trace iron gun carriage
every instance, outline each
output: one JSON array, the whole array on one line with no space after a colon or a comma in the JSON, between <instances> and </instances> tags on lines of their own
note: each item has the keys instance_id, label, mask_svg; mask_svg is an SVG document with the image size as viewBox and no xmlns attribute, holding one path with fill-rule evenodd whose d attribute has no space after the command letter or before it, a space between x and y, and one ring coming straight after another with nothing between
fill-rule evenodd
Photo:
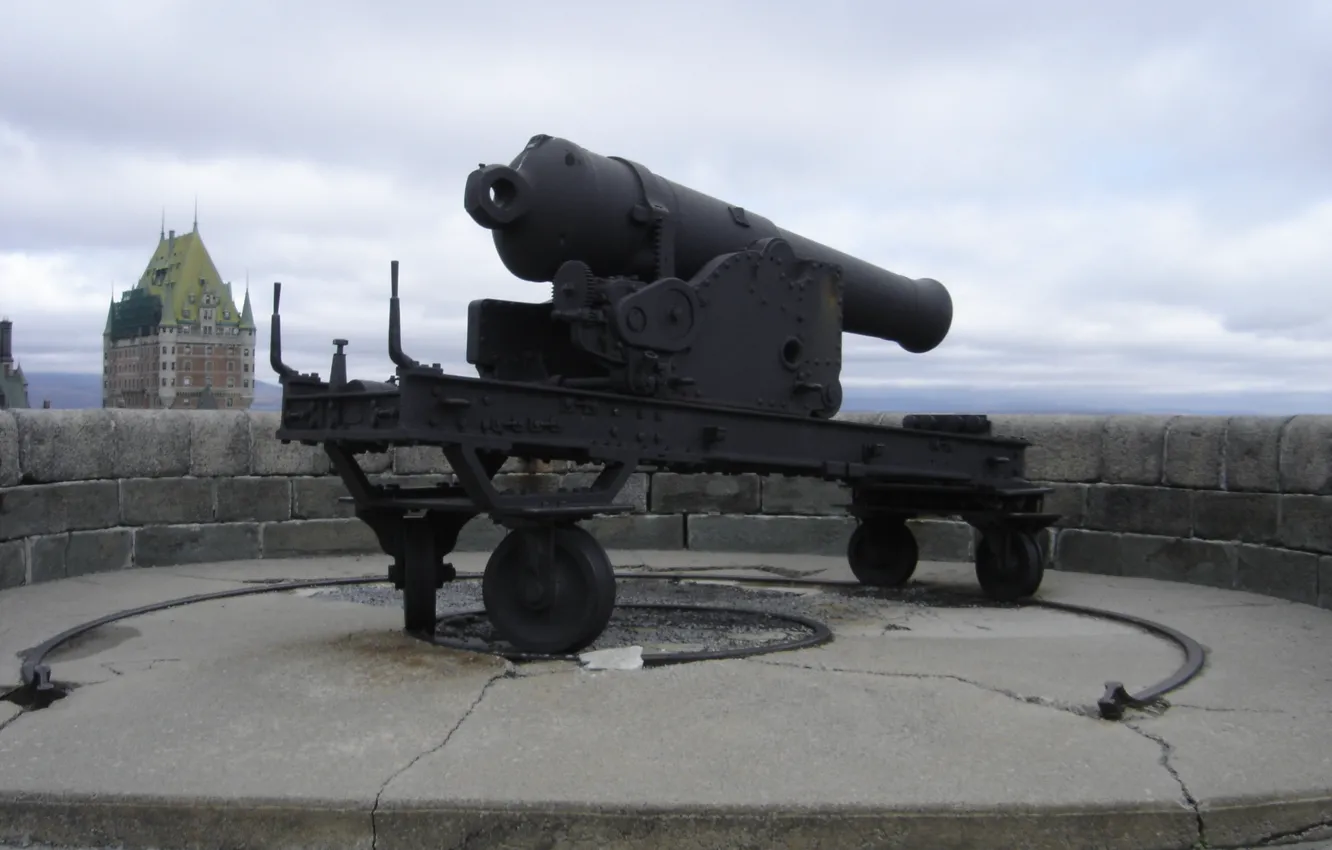
<instances>
[{"instance_id":1,"label":"iron gun carriage","mask_svg":"<svg viewBox=\"0 0 1332 850\"><path fill-rule=\"evenodd\" d=\"M403 591L406 630L434 632L436 590L457 575L445 560L466 523L483 513L508 530L488 561L482 581L485 610L496 632L521 652L572 653L595 642L613 613L617 586L606 550L579 522L632 509L615 498L637 469L796 476L843 482L851 493L847 510L858 522L846 552L852 572L865 585L896 588L913 576L920 552L907 520L922 516L959 516L977 531L976 575L985 594L1012 601L1035 594L1044 575L1038 533L1058 518L1043 511L1045 489L1025 480L1024 441L993 436L986 416L914 414L895 427L840 420L843 331L890 341L915 354L931 350L946 338L953 316L952 298L938 281L899 276L782 229L760 216L667 180L629 160L599 156L563 139L536 135L510 165L481 165L467 179L463 204L475 222L491 231L501 261L517 278L551 285L550 299L535 304L482 298L469 304L467 358L479 376L457 376L409 358L402 350L397 261L392 262L388 346L397 375L386 382L348 380L343 340L337 340L329 380L299 373L282 363L278 283L274 291L271 361L284 389L278 439L322 446L364 521L393 561L388 577ZM400 488L372 483L354 457L394 446L441 447L455 479L437 487ZM493 480L508 458L574 462L602 467L588 488L552 493L504 492Z\"/></svg>"}]
</instances>

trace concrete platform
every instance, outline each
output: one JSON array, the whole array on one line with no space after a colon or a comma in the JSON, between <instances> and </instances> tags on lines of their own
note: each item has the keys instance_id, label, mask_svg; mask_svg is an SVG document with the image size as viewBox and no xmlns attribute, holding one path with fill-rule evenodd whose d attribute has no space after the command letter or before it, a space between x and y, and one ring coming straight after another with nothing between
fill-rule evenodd
<instances>
[{"instance_id":1,"label":"concrete platform","mask_svg":"<svg viewBox=\"0 0 1332 850\"><path fill-rule=\"evenodd\" d=\"M869 614L829 599L822 615L837 637L824 647L745 659L631 671L587 671L571 663L519 664L430 646L402 635L399 610L296 593L267 594L168 610L107 626L51 656L53 678L78 687L48 708L27 713L0 701L0 844L190 848L651 848L1068 847L1135 848L1241 847L1332 839L1332 612L1266 597L1167 583L1056 572L1048 575L1042 597L1158 619L1200 640L1212 654L1203 676L1171 695L1170 706L1111 722L1097 718L1094 704L1108 678L1136 690L1166 676L1181 661L1175 647L1126 626L1042 609L934 608L886 600ZM265 580L382 574L384 558L368 557L223 563L88 576L0 592L0 691L18 679L18 652L80 622L128 607ZM842 559L801 556L616 552L619 567L731 576L780 574L849 579ZM976 593L969 567L923 563L918 582ZM480 571L483 554L456 558L463 571Z\"/></svg>"}]
</instances>

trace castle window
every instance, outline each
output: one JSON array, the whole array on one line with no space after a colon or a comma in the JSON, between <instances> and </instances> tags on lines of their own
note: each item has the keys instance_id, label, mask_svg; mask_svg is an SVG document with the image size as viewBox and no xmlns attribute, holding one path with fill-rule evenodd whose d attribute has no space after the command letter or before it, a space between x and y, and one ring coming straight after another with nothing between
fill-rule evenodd
<instances>
[{"instance_id":1,"label":"castle window","mask_svg":"<svg viewBox=\"0 0 1332 850\"><path fill-rule=\"evenodd\" d=\"M163 387L167 386L167 380L164 376L161 380L161 384Z\"/></svg>"},{"instance_id":2,"label":"castle window","mask_svg":"<svg viewBox=\"0 0 1332 850\"><path fill-rule=\"evenodd\" d=\"M229 397L226 400L226 406L229 407L233 407L233 398Z\"/></svg>"},{"instance_id":3,"label":"castle window","mask_svg":"<svg viewBox=\"0 0 1332 850\"><path fill-rule=\"evenodd\" d=\"M235 377L227 377L227 388L235 388Z\"/></svg>"},{"instance_id":4,"label":"castle window","mask_svg":"<svg viewBox=\"0 0 1332 850\"><path fill-rule=\"evenodd\" d=\"M183 362L182 367L184 371L192 371L192 361L187 360Z\"/></svg>"},{"instance_id":5,"label":"castle window","mask_svg":"<svg viewBox=\"0 0 1332 850\"><path fill-rule=\"evenodd\" d=\"M229 310L225 310L223 311L224 319L226 320L230 320L231 316L230 312Z\"/></svg>"},{"instance_id":6,"label":"castle window","mask_svg":"<svg viewBox=\"0 0 1332 850\"><path fill-rule=\"evenodd\" d=\"M183 377L183 386L191 386L192 381L189 375Z\"/></svg>"},{"instance_id":7,"label":"castle window","mask_svg":"<svg viewBox=\"0 0 1332 850\"><path fill-rule=\"evenodd\" d=\"M208 355L212 355L213 353L213 346L209 344L206 348L206 354Z\"/></svg>"},{"instance_id":8,"label":"castle window","mask_svg":"<svg viewBox=\"0 0 1332 850\"><path fill-rule=\"evenodd\" d=\"M244 379L246 380L243 380L243 387L247 388L251 385L248 379Z\"/></svg>"}]
</instances>

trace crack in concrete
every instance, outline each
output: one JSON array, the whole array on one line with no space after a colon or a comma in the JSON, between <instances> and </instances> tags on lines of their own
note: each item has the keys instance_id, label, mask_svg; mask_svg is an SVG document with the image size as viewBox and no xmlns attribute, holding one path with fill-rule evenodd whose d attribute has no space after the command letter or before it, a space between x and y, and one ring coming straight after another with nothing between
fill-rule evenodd
<instances>
[{"instance_id":1,"label":"crack in concrete","mask_svg":"<svg viewBox=\"0 0 1332 850\"><path fill-rule=\"evenodd\" d=\"M752 662L771 666L799 668L817 672L828 672L926 680L943 680L959 682L992 693L997 694L1021 703L1050 709L1090 719L1100 719L1099 711L1096 707L1074 705L1038 696L1026 696L1011 690L990 685L953 674L938 674L880 671L823 666L759 659L746 659Z\"/></svg>"},{"instance_id":2,"label":"crack in concrete","mask_svg":"<svg viewBox=\"0 0 1332 850\"><path fill-rule=\"evenodd\" d=\"M1279 844L1288 844L1307 839L1320 841L1329 836L1324 830L1332 830L1332 819L1328 819L1297 829L1271 833L1260 837L1257 841L1257 846L1273 846Z\"/></svg>"},{"instance_id":3,"label":"crack in concrete","mask_svg":"<svg viewBox=\"0 0 1332 850\"><path fill-rule=\"evenodd\" d=\"M1172 702L1171 705L1179 708L1214 713L1240 713L1290 716L1302 716L1298 713L1281 709L1264 709L1206 706L1184 703Z\"/></svg>"},{"instance_id":4,"label":"crack in concrete","mask_svg":"<svg viewBox=\"0 0 1332 850\"><path fill-rule=\"evenodd\" d=\"M125 675L129 672L144 672L151 671L158 663L180 662L181 658L155 658L123 661L110 661L100 662L99 666L118 676ZM128 668L127 670L118 669L118 665L122 665Z\"/></svg>"},{"instance_id":5,"label":"crack in concrete","mask_svg":"<svg viewBox=\"0 0 1332 850\"><path fill-rule=\"evenodd\" d=\"M516 678L511 667L503 672L493 676L482 686L476 697L463 715L438 744L416 755L400 768L392 773L381 785L376 794L370 814L370 823L372 838L371 850L378 850L377 816L383 794L391 783L421 760L438 752L446 746L455 734L476 709L494 683L502 679Z\"/></svg>"},{"instance_id":6,"label":"crack in concrete","mask_svg":"<svg viewBox=\"0 0 1332 850\"><path fill-rule=\"evenodd\" d=\"M1174 746L1160 736L1146 731L1131 722L1123 722L1124 726L1140 736L1157 744L1161 751L1159 763L1168 773L1179 787L1184 799L1194 816L1197 833L1197 847L1207 847L1206 825L1198 802L1171 761L1174 751Z\"/></svg>"},{"instance_id":7,"label":"crack in concrete","mask_svg":"<svg viewBox=\"0 0 1332 850\"><path fill-rule=\"evenodd\" d=\"M19 711L9 718L0 722L0 733L3 733L4 730L15 723L26 712L22 711Z\"/></svg>"}]
</instances>

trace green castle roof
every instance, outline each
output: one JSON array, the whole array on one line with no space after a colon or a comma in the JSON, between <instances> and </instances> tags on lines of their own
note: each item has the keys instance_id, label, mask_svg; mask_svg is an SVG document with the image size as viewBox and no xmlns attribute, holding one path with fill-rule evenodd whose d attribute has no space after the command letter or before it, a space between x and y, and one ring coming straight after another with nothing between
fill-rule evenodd
<instances>
[{"instance_id":1,"label":"green castle roof","mask_svg":"<svg viewBox=\"0 0 1332 850\"><path fill-rule=\"evenodd\" d=\"M197 229L182 235L162 234L151 258L134 289L124 294L119 302L113 302L109 312L106 333L117 339L143 333L140 329L155 325L168 326L187 326L197 323L207 295L216 296L215 317L217 326L254 329L255 325L247 291L243 308L238 308L229 283L223 281Z\"/></svg>"}]
</instances>

